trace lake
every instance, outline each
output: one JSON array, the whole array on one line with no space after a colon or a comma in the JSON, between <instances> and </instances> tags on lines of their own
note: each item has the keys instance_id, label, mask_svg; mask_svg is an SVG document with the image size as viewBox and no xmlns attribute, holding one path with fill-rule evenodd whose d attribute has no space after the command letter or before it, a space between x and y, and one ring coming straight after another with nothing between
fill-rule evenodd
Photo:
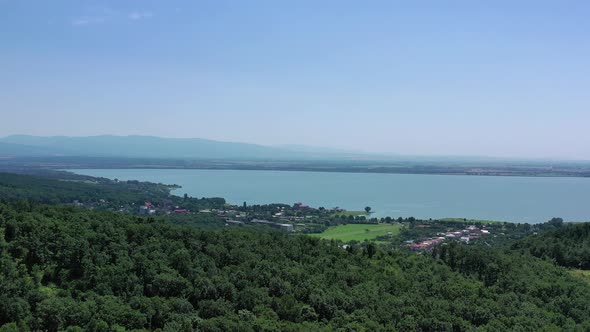
<instances>
[{"instance_id":1,"label":"lake","mask_svg":"<svg viewBox=\"0 0 590 332\"><path fill-rule=\"evenodd\" d=\"M299 202L315 207L323 206L327 208L340 207L350 210L363 210L365 206L370 206L376 216L431 218L453 217L535 223L546 221L552 217L561 217L568 221L590 221L590 178L470 176L396 174L310 172L282 171L134 169L82 169L70 171L80 174L123 180L137 180L181 185L182 189L177 189L173 193L179 195L187 194L194 197L224 197L229 203L241 204L245 201L249 204L282 203L291 204Z\"/></svg>"}]
</instances>

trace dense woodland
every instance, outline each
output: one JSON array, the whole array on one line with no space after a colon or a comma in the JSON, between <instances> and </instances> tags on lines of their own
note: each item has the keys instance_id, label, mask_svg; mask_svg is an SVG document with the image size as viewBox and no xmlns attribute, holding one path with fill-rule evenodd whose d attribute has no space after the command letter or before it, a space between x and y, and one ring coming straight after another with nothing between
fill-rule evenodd
<instances>
[{"instance_id":1,"label":"dense woodland","mask_svg":"<svg viewBox=\"0 0 590 332\"><path fill-rule=\"evenodd\" d=\"M531 236L520 242L514 244L514 248L522 248L529 253L537 257L554 259L557 264L562 266L587 270L590 270L590 223L579 223L575 224L567 224L556 230Z\"/></svg>"},{"instance_id":2,"label":"dense woodland","mask_svg":"<svg viewBox=\"0 0 590 332\"><path fill-rule=\"evenodd\" d=\"M583 330L590 328L590 286L571 277L566 270L551 263L519 252L483 249L454 245L435 250L432 255L421 255L400 251L384 251L376 247L342 249L335 243L302 236L289 236L279 232L241 229L218 231L201 231L115 213L83 210L77 208L20 203L0 205L0 247L2 267L0 282L0 323L25 329L57 331L71 326L96 331L145 329L226 331L231 330L356 330L411 331L469 330L476 327L483 331L512 330L559 330L563 328Z\"/></svg>"},{"instance_id":3,"label":"dense woodland","mask_svg":"<svg viewBox=\"0 0 590 332\"><path fill-rule=\"evenodd\" d=\"M216 208L222 208L226 203L223 198L203 198L181 197L170 195L170 190L176 186L135 181L115 181L104 178L95 178L60 172L46 172L43 177L8 173L0 173L0 201L19 201L23 200L41 203L54 204L69 204L76 200L88 204L94 204L93 207L111 210L115 210L122 206L131 205L141 205L148 201L161 205L179 205L183 208L193 210Z\"/></svg>"},{"instance_id":4,"label":"dense woodland","mask_svg":"<svg viewBox=\"0 0 590 332\"><path fill-rule=\"evenodd\" d=\"M2 195L10 197L0 204L0 331L123 331L127 330L194 331L571 331L590 331L590 284L574 277L566 268L556 265L552 256L535 255L534 243L557 243L577 253L578 248L588 248L588 225L566 226L555 220L543 226L555 229L514 242L512 246L466 245L455 243L417 254L407 250L387 249L369 243L355 244L345 249L337 242L280 232L267 228L215 228L213 218L206 230L184 226L182 220L139 217L120 213L53 204L15 200L4 181ZM13 189L20 193L35 192L42 183L13 183ZM60 198L62 188L47 188Z\"/></svg>"}]
</instances>

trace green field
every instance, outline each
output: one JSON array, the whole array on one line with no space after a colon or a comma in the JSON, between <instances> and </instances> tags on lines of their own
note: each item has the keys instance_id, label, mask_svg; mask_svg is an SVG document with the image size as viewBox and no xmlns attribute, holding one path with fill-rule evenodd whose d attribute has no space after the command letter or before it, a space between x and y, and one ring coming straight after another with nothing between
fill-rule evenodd
<instances>
[{"instance_id":1,"label":"green field","mask_svg":"<svg viewBox=\"0 0 590 332\"><path fill-rule=\"evenodd\" d=\"M575 277L588 283L590 283L590 271L586 270L582 270L574 269L575 270L570 270L571 275Z\"/></svg>"},{"instance_id":2,"label":"green field","mask_svg":"<svg viewBox=\"0 0 590 332\"><path fill-rule=\"evenodd\" d=\"M348 224L328 228L326 231L318 234L312 234L312 236L320 237L324 239L331 239L340 240L347 242L355 240L357 241L372 240L379 236L387 235L389 231L394 235L398 234L400 229L401 225L397 224Z\"/></svg>"}]
</instances>

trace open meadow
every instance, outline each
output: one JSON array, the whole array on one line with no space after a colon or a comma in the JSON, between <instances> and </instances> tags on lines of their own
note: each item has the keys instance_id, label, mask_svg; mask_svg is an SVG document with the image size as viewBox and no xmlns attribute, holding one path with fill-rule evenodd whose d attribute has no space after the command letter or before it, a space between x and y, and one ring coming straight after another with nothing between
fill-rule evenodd
<instances>
[{"instance_id":1,"label":"open meadow","mask_svg":"<svg viewBox=\"0 0 590 332\"><path fill-rule=\"evenodd\" d=\"M355 240L357 241L372 240L380 236L386 235L390 232L394 235L398 234L401 227L401 225L395 224L348 224L331 227L321 233L311 235L329 240L331 239L340 240L346 242Z\"/></svg>"}]
</instances>

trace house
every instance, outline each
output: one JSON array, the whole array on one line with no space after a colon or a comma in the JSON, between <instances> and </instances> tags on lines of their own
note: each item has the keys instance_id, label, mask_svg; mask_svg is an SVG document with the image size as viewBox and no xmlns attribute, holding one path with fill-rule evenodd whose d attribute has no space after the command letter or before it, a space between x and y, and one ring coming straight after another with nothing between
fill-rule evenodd
<instances>
[{"instance_id":1,"label":"house","mask_svg":"<svg viewBox=\"0 0 590 332\"><path fill-rule=\"evenodd\" d=\"M408 246L411 250L415 251L426 250L431 250L434 246L443 242L444 241L444 237L439 237L437 238L433 238L423 241L419 243L413 243Z\"/></svg>"},{"instance_id":2,"label":"house","mask_svg":"<svg viewBox=\"0 0 590 332\"><path fill-rule=\"evenodd\" d=\"M244 222L236 220L226 220L226 224L229 225L229 224L236 225L243 225L244 223Z\"/></svg>"},{"instance_id":3,"label":"house","mask_svg":"<svg viewBox=\"0 0 590 332\"><path fill-rule=\"evenodd\" d=\"M143 205L139 207L139 211L138 211L140 215L144 215L148 214L149 210L149 208L147 206Z\"/></svg>"},{"instance_id":4,"label":"house","mask_svg":"<svg viewBox=\"0 0 590 332\"><path fill-rule=\"evenodd\" d=\"M308 205L304 205L304 204L300 202L296 202L295 204L294 202L294 207L300 209L308 209L309 207Z\"/></svg>"},{"instance_id":5,"label":"house","mask_svg":"<svg viewBox=\"0 0 590 332\"><path fill-rule=\"evenodd\" d=\"M279 226L277 227L282 230L291 232L294 231L293 225L291 224L275 224Z\"/></svg>"},{"instance_id":6,"label":"house","mask_svg":"<svg viewBox=\"0 0 590 332\"><path fill-rule=\"evenodd\" d=\"M273 223L267 220L257 219L252 219L251 222L254 223L268 224L272 224Z\"/></svg>"},{"instance_id":7,"label":"house","mask_svg":"<svg viewBox=\"0 0 590 332\"><path fill-rule=\"evenodd\" d=\"M421 244L413 243L409 245L409 248L414 251L418 251L423 249L423 246Z\"/></svg>"},{"instance_id":8,"label":"house","mask_svg":"<svg viewBox=\"0 0 590 332\"><path fill-rule=\"evenodd\" d=\"M184 214L188 212L188 210L184 209L176 209L175 208L174 213L179 214Z\"/></svg>"},{"instance_id":9,"label":"house","mask_svg":"<svg viewBox=\"0 0 590 332\"><path fill-rule=\"evenodd\" d=\"M271 221L258 219L254 219L250 221L253 223L264 224L265 224L278 229L286 231L294 231L294 228L292 224L286 224L276 223Z\"/></svg>"}]
</instances>

